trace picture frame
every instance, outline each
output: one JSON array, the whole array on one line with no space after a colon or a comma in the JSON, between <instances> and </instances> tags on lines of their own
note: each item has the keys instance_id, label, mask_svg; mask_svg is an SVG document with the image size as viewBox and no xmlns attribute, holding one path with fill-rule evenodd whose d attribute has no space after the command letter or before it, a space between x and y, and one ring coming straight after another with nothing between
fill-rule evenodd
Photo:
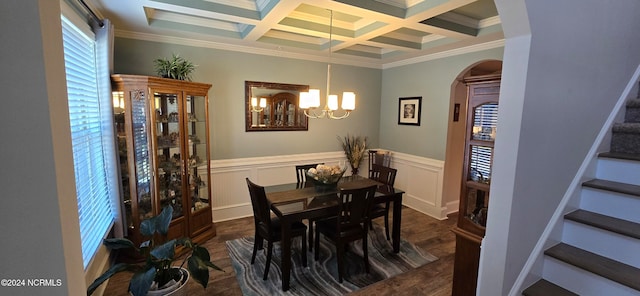
<instances>
[{"instance_id":1,"label":"picture frame","mask_svg":"<svg viewBox=\"0 0 640 296\"><path fill-rule=\"evenodd\" d=\"M398 125L411 125L420 126L421 112L421 105L422 97L406 97L402 98L399 98L398 117Z\"/></svg>"}]
</instances>

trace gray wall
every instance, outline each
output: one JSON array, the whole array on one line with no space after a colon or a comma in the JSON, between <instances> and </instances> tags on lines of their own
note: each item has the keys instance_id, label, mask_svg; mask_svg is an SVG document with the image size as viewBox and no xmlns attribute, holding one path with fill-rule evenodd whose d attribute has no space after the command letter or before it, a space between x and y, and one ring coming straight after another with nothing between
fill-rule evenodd
<instances>
[{"instance_id":1,"label":"gray wall","mask_svg":"<svg viewBox=\"0 0 640 296\"><path fill-rule=\"evenodd\" d=\"M357 97L356 109L349 118L337 121L322 119L311 119L308 132L244 132L244 80L303 84L320 89L324 95L326 82L326 63L251 54L206 48L121 38L115 38L115 73L154 75L152 59L177 53L198 65L193 80L213 84L210 94L210 111L212 123L212 159L224 159L335 151L341 150L336 138L348 133L368 136L369 147L381 148L444 161L450 98L450 86L457 76L468 66L479 61L502 58L502 48L498 48L382 70L342 65L332 65L332 92L355 90ZM397 125L398 97L423 96L421 126Z\"/></svg>"},{"instance_id":2,"label":"gray wall","mask_svg":"<svg viewBox=\"0 0 640 296\"><path fill-rule=\"evenodd\" d=\"M356 109L348 118L340 120L310 119L308 132L301 131L279 132L245 132L244 113L245 103L244 80L300 84L310 85L311 88L319 88L323 97L326 90L327 63L258 55L200 47L196 47L121 38L115 38L115 73L155 75L153 71L153 60L159 57L169 57L174 52L198 65L192 80L213 84L210 94L210 119L213 128L211 132L212 160L308 153L341 151L341 147L336 137L348 134L367 136L369 147L378 147L379 106L382 70L378 69L339 65L332 65L331 92L339 94L343 91L353 90L356 94Z\"/></svg>"},{"instance_id":3,"label":"gray wall","mask_svg":"<svg viewBox=\"0 0 640 296\"><path fill-rule=\"evenodd\" d=\"M60 280L62 285L58 287L10 287L0 286L0 295L82 295L86 293L80 246L73 165L70 137L60 19L60 7L58 1L42 0L0 1L0 34L5 42L0 47L3 69L0 75L0 86L3 90L3 106L0 110L0 134L3 140L0 150L0 185L2 189L2 205L0 209L0 253L3 267L0 271L0 278L25 280L30 279L47 279Z\"/></svg>"},{"instance_id":4,"label":"gray wall","mask_svg":"<svg viewBox=\"0 0 640 296\"><path fill-rule=\"evenodd\" d=\"M469 66L482 60L502 60L502 47L429 61L383 70L380 122L380 148L445 161L447 133L451 95L451 86L457 77ZM420 126L398 125L398 104L400 97L417 97L422 97L422 113Z\"/></svg>"},{"instance_id":5,"label":"gray wall","mask_svg":"<svg viewBox=\"0 0 640 296\"><path fill-rule=\"evenodd\" d=\"M640 39L634 37L640 29L637 16L640 12L640 2L633 0L608 1L588 0L496 0L507 39L505 48L498 128L487 230L481 258L479 295L507 295L531 251L616 102L640 62Z\"/></svg>"}]
</instances>

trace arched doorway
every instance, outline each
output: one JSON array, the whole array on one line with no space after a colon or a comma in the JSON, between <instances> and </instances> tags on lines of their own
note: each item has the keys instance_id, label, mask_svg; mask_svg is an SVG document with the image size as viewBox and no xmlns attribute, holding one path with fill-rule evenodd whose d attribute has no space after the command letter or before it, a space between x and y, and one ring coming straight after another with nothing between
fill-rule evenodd
<instances>
[{"instance_id":1,"label":"arched doorway","mask_svg":"<svg viewBox=\"0 0 640 296\"><path fill-rule=\"evenodd\" d=\"M484 234L489 196L489 185L493 155L493 145L496 135L497 114L502 63L498 61L484 61L472 65L462 72L452 84L449 127L447 138L447 147L443 185L443 196L452 199L451 203L457 205L459 209L457 223L453 230L456 235L456 256L454 264L454 274L452 295L475 295L480 253L481 240Z\"/></svg>"},{"instance_id":2,"label":"arched doorway","mask_svg":"<svg viewBox=\"0 0 640 296\"><path fill-rule=\"evenodd\" d=\"M465 78L476 76L488 75L501 73L502 67L502 61L494 60L489 60L476 63L468 67L458 75L451 85L450 110L448 125L447 141L444 170L443 175L443 204L448 205L448 208L458 208L457 205L460 195L460 184L462 177L465 139L467 99L467 87L464 82Z\"/></svg>"}]
</instances>

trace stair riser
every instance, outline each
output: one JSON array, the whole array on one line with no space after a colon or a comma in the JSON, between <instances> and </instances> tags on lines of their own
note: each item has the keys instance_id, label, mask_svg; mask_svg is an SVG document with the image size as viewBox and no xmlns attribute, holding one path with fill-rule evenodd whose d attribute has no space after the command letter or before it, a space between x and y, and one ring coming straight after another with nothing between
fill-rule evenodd
<instances>
[{"instance_id":1,"label":"stair riser","mask_svg":"<svg viewBox=\"0 0 640 296\"><path fill-rule=\"evenodd\" d=\"M638 250L640 250L640 240L586 225L584 224L569 220L565 220L563 232L563 242L599 255L636 267L640 267L640 256L638 256Z\"/></svg>"},{"instance_id":2,"label":"stair riser","mask_svg":"<svg viewBox=\"0 0 640 296\"><path fill-rule=\"evenodd\" d=\"M638 223L640 223L640 216L638 212L640 208L640 197L633 196L607 191L583 187L581 194L580 208L589 211L605 215Z\"/></svg>"},{"instance_id":3,"label":"stair riser","mask_svg":"<svg viewBox=\"0 0 640 296\"><path fill-rule=\"evenodd\" d=\"M611 147L611 152L632 153L636 154L640 153L640 134L630 133L621 133L615 132L612 134Z\"/></svg>"},{"instance_id":4,"label":"stair riser","mask_svg":"<svg viewBox=\"0 0 640 296\"><path fill-rule=\"evenodd\" d=\"M628 108L626 109L625 118L625 122L629 122L640 123L640 108Z\"/></svg>"},{"instance_id":5,"label":"stair riser","mask_svg":"<svg viewBox=\"0 0 640 296\"><path fill-rule=\"evenodd\" d=\"M623 160L606 158L598 159L596 177L601 179L619 182L636 185L640 185L640 162L636 161ZM640 142L638 146L640 149Z\"/></svg>"},{"instance_id":6,"label":"stair riser","mask_svg":"<svg viewBox=\"0 0 640 296\"><path fill-rule=\"evenodd\" d=\"M543 271L545 279L582 296L601 296L605 295L626 296L638 296L640 291L635 290L607 279L547 256L545 256Z\"/></svg>"}]
</instances>

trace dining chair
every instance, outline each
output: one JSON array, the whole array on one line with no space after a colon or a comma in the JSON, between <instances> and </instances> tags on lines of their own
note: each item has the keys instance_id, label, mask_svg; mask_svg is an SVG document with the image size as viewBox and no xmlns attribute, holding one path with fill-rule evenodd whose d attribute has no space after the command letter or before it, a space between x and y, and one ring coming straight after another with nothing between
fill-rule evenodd
<instances>
[{"instance_id":1,"label":"dining chair","mask_svg":"<svg viewBox=\"0 0 640 296\"><path fill-rule=\"evenodd\" d=\"M367 243L367 234L369 226L369 221L368 214L378 185L372 185L366 187L351 189L345 189L341 188L338 197L338 207L335 217L317 220L315 230L315 251L314 256L315 260L319 260L319 248L320 234L322 234L335 244L336 248L338 269L338 281L342 283L344 275L344 254L349 243L361 239L364 258L365 272L369 272L368 248Z\"/></svg>"},{"instance_id":2,"label":"dining chair","mask_svg":"<svg viewBox=\"0 0 640 296\"><path fill-rule=\"evenodd\" d=\"M325 164L323 163L317 163L315 164L311 164L297 165L295 166L296 172L297 183L301 183L306 182L306 171L310 169L310 168L314 168L319 164Z\"/></svg>"},{"instance_id":3,"label":"dining chair","mask_svg":"<svg viewBox=\"0 0 640 296\"><path fill-rule=\"evenodd\" d=\"M373 164L370 173L370 179L374 180L389 186L393 187L397 173L397 169L392 168L376 164ZM371 208L370 217L370 224L373 219L380 217L384 217L385 232L387 240L390 240L389 227L389 221L390 201L384 203L374 203ZM369 227L373 228L372 223Z\"/></svg>"},{"instance_id":4,"label":"dining chair","mask_svg":"<svg viewBox=\"0 0 640 296\"><path fill-rule=\"evenodd\" d=\"M369 155L368 159L369 165L369 178L372 178L372 173L373 165L379 165L387 167L391 167L391 154L389 151L385 151L371 150L371 149L368 151Z\"/></svg>"},{"instance_id":5,"label":"dining chair","mask_svg":"<svg viewBox=\"0 0 640 296\"><path fill-rule=\"evenodd\" d=\"M254 214L254 225L255 229L253 253L252 252L251 265L255 260L257 251L263 249L264 240L268 241L267 250L267 255L263 280L267 279L272 256L273 247L273 243L281 240L281 233L282 230L279 218L271 215L271 212L264 187L256 184L246 178ZM295 222L290 226L291 238L299 236L302 237L302 251L301 253L303 266L307 267L306 247L306 233L307 229L305 224L301 222Z\"/></svg>"},{"instance_id":6,"label":"dining chair","mask_svg":"<svg viewBox=\"0 0 640 296\"><path fill-rule=\"evenodd\" d=\"M297 183L300 187L301 185L308 186L312 184L306 184L306 172L311 168L316 168L320 164L325 164L323 163L317 163L313 164L295 165L296 173ZM308 241L309 251L312 251L313 245L313 231L314 219L309 219L308 222L309 231L308 232Z\"/></svg>"}]
</instances>

